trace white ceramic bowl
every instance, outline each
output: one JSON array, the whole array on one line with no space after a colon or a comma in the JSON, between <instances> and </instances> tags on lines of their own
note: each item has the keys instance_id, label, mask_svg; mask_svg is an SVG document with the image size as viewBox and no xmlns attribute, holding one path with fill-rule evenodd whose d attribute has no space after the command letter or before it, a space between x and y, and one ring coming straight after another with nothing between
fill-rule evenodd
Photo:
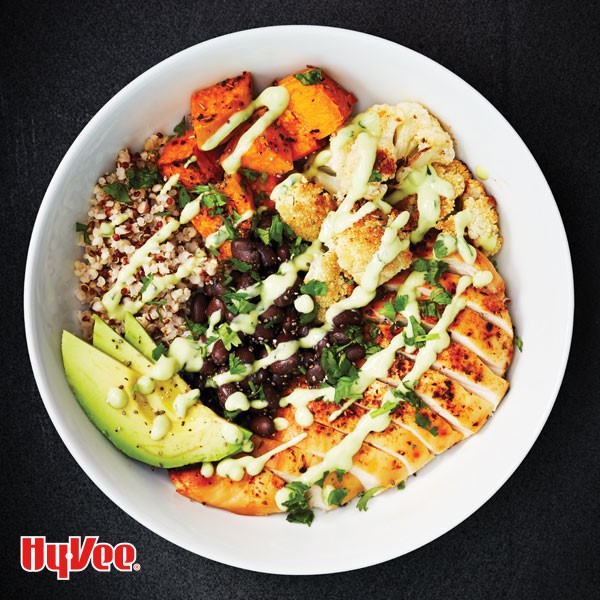
<instances>
[{"instance_id":1,"label":"white ceramic bowl","mask_svg":"<svg viewBox=\"0 0 600 600\"><path fill-rule=\"evenodd\" d=\"M540 169L514 130L482 96L448 70L412 51L382 39L346 30L305 26L289 26L244 31L202 43L165 60L136 79L106 104L82 131L58 167L45 196L32 234L25 281L25 315L28 346L36 380L48 411L65 444L89 477L122 509L157 534L193 552L224 563L258 571L291 574L315 574L355 569L397 557L429 542L463 521L495 493L522 461L541 430L559 390L569 351L573 312L572 270L566 237L555 202ZM511 311L525 350L517 354L510 372L511 390L492 420L477 435L432 461L402 492L391 491L373 500L365 514L350 507L327 514L318 514L311 528L289 524L280 516L265 518L241 517L194 503L177 495L165 472L157 472L122 455L97 431L78 406L64 378L60 352L60 334L63 327L77 333L72 265L78 254L73 223L86 220L87 202L97 176L110 168L120 147L138 148L152 131L169 131L188 110L190 93L246 69L254 73L258 89L306 65L319 65L359 97L359 109L376 102L421 101L450 128L455 138L457 155L471 166L484 165L492 175L486 184L499 203L505 246L497 260L512 299ZM539 295L553 281L561 281L560 293ZM545 260L534 260L543 252Z\"/></svg>"}]
</instances>

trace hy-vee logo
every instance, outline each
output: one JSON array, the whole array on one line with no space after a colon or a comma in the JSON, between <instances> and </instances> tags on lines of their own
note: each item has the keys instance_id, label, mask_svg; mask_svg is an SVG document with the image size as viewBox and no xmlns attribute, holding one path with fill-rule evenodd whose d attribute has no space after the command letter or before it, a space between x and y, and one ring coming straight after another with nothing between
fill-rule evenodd
<instances>
[{"instance_id":1,"label":"hy-vee logo","mask_svg":"<svg viewBox=\"0 0 600 600\"><path fill-rule=\"evenodd\" d=\"M20 553L21 567L27 572L38 572L44 569L55 572L58 580L69 580L72 572L82 571L91 565L98 572L109 572L113 567L119 571L126 572L137 571L141 567L135 562L137 553L135 546L129 543L119 543L114 546L108 543L98 543L98 536L87 536L83 539L77 536L70 536L68 543L54 543L46 542L45 536L22 536Z\"/></svg>"}]
</instances>

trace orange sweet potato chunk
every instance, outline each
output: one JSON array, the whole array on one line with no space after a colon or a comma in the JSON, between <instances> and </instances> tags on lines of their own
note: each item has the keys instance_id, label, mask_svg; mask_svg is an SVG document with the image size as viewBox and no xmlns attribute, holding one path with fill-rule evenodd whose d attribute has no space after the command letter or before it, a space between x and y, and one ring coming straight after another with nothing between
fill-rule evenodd
<instances>
[{"instance_id":1,"label":"orange sweet potato chunk","mask_svg":"<svg viewBox=\"0 0 600 600\"><path fill-rule=\"evenodd\" d=\"M252 82L252 75L248 72L244 72L239 76L227 79L211 87L194 92L191 97L191 120L196 136L196 142L199 148L235 113L247 107L252 100L251 86Z\"/></svg>"},{"instance_id":2,"label":"orange sweet potato chunk","mask_svg":"<svg viewBox=\"0 0 600 600\"><path fill-rule=\"evenodd\" d=\"M290 110L306 131L318 140L322 139L330 135L340 127L349 117L356 102L356 97L341 86L320 69L321 81L310 85L305 85L293 74L279 80L277 84L285 87L290 92L290 101L286 112ZM315 70L315 67L308 67L296 74L304 74Z\"/></svg>"},{"instance_id":3,"label":"orange sweet potato chunk","mask_svg":"<svg viewBox=\"0 0 600 600\"><path fill-rule=\"evenodd\" d=\"M275 122L264 130L262 134L258 136L248 151L241 156L241 167L276 176L285 174L293 169L292 151L285 132L279 124ZM226 146L221 157L221 164L234 150L240 138L260 115L262 111L257 111L253 119L238 129L236 135Z\"/></svg>"},{"instance_id":4,"label":"orange sweet potato chunk","mask_svg":"<svg viewBox=\"0 0 600 600\"><path fill-rule=\"evenodd\" d=\"M290 145L293 161L303 158L315 151L320 149L324 145L325 141L317 138L315 134L311 133L293 113L291 110L286 110L279 118L277 122L283 129L286 133L286 138Z\"/></svg>"},{"instance_id":5,"label":"orange sweet potato chunk","mask_svg":"<svg viewBox=\"0 0 600 600\"><path fill-rule=\"evenodd\" d=\"M201 184L215 183L222 178L222 170L218 161L219 153L215 151L203 152L197 148L194 130L188 130L181 135L167 142L158 161L159 172L166 177L170 177L175 174L179 174L179 182L189 189Z\"/></svg>"}]
</instances>

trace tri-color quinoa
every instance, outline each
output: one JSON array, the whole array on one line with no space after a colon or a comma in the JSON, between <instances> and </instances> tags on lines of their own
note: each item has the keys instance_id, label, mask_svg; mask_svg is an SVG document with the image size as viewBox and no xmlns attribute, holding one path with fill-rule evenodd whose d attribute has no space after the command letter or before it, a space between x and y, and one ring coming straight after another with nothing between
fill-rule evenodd
<instances>
[{"instance_id":1,"label":"tri-color quinoa","mask_svg":"<svg viewBox=\"0 0 600 600\"><path fill-rule=\"evenodd\" d=\"M141 152L133 153L128 149L122 149L118 154L114 171L99 178L90 201L87 225L77 224L77 228L81 233L79 243L83 248L83 257L75 262L75 274L79 280L75 295L85 308L78 313L83 335L90 339L92 331L92 314L98 314L118 331L122 333L123 322L109 319L101 299L115 282L121 266L127 263L133 252L162 227L165 218L169 215L177 218L181 212L178 203L178 188L174 187L165 195L160 194L164 181L158 172L156 163L162 149L168 138L161 133L155 133L147 139ZM208 256L201 268L173 288L166 291L155 302L146 304L136 315L146 330L158 342L168 342L187 331L185 309L193 288L202 285L206 275L214 275L217 265L216 258ZM122 290L124 298L136 298L144 287L145 276L171 274L192 255L200 253L200 238L194 227L190 224L181 228L163 244L155 254L146 271L139 270Z\"/></svg>"}]
</instances>

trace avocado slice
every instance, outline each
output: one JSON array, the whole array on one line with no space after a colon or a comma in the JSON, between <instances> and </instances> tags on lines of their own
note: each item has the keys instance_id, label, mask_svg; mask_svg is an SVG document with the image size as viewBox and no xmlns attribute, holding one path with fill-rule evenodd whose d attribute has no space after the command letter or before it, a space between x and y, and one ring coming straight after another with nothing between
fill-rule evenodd
<instances>
[{"instance_id":1,"label":"avocado slice","mask_svg":"<svg viewBox=\"0 0 600 600\"><path fill-rule=\"evenodd\" d=\"M128 456L154 466L172 468L199 462L216 461L240 451L243 444L249 439L250 433L224 420L204 405L197 403L189 408L184 419L178 418L172 405L178 395L189 391L189 387L179 378L185 389L174 378L166 382L156 382L156 390L147 396L134 391L134 386L140 376L139 372L69 333L64 330L62 338L62 354L66 378L81 406L95 426L118 448ZM152 439L151 434L158 411L169 426L167 433L160 439ZM115 408L107 402L110 391L116 389L127 395L127 405ZM135 349L123 340L136 354Z\"/></svg>"},{"instance_id":2,"label":"avocado slice","mask_svg":"<svg viewBox=\"0 0 600 600\"><path fill-rule=\"evenodd\" d=\"M152 359L152 353L156 346L154 341L135 317L130 312L126 312L124 321L125 331L125 339L143 355L148 359Z\"/></svg>"}]
</instances>

